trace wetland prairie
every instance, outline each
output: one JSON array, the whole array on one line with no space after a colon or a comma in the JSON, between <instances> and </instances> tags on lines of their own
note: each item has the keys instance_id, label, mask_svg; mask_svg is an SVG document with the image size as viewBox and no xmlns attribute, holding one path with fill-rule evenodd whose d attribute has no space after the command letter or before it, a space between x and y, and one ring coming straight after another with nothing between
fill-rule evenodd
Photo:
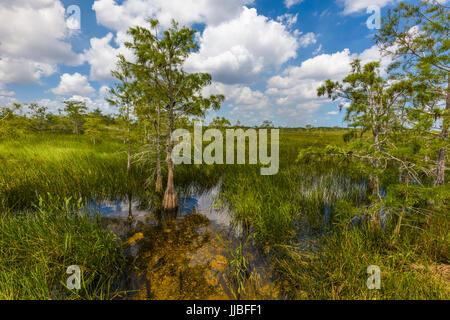
<instances>
[{"instance_id":1,"label":"wetland prairie","mask_svg":"<svg viewBox=\"0 0 450 320\"><path fill-rule=\"evenodd\" d=\"M120 142L108 139L94 146L88 138L47 134L1 144L0 156L9 159L0 174L2 201L1 298L34 299L60 298L131 299L277 299L443 297L449 292L444 259L434 263L436 267L425 267L431 263L416 258L425 248L417 246L413 251L400 242L391 247L389 218L380 235L376 235L360 218L359 212L344 216L338 210L350 202L362 208L368 200L368 181L352 168L326 161L320 164L296 162L298 150L333 143L343 143L342 136L346 130L281 130L280 149L280 174L272 176L261 176L257 165L226 165L176 166L179 204L178 211L167 214L160 209L160 198L139 186L146 185L146 172L137 161L131 176L133 180L127 184L126 154L116 150ZM357 265L355 260L363 266L379 263L387 269L383 277L387 287L382 291L368 291L364 284L367 278L366 269ZM82 266L85 290L75 293L66 287L66 268L73 264ZM345 285L339 293L328 290L337 281ZM411 285L415 280L427 284L419 291ZM37 270L47 270L44 280L36 275ZM123 185L134 186L130 203L128 191ZM436 215L445 224L446 216ZM40 289L23 290L23 286ZM420 241L408 238L400 241ZM33 159L31 172L29 159Z\"/></svg>"},{"instance_id":2,"label":"wetland prairie","mask_svg":"<svg viewBox=\"0 0 450 320\"><path fill-rule=\"evenodd\" d=\"M185 0L104 0L86 1L36 0L0 1L0 300L114 300L116 305L151 299L140 306L166 305L167 314L183 311L185 316L219 316L220 311L230 311L228 316L282 314L290 306L303 311L297 300L450 300L450 178L449 171L450 95L450 8L444 0L367 1L335 0L313 1ZM236 301L258 300L261 304L244 304ZM313 305L314 313L323 309Z\"/></svg>"}]
</instances>

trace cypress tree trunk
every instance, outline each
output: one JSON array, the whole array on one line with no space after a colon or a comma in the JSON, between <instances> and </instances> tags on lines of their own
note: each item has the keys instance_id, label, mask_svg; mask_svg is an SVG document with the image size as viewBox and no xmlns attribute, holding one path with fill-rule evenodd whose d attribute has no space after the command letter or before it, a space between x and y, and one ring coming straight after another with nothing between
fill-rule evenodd
<instances>
[{"instance_id":1,"label":"cypress tree trunk","mask_svg":"<svg viewBox=\"0 0 450 320\"><path fill-rule=\"evenodd\" d=\"M129 119L127 119L128 123L127 130L127 137L126 141L127 145L127 173L128 181L130 181L131 165L131 151L130 134L131 130L130 126Z\"/></svg>"},{"instance_id":2,"label":"cypress tree trunk","mask_svg":"<svg viewBox=\"0 0 450 320\"><path fill-rule=\"evenodd\" d=\"M401 212L398 218L396 226L394 232L394 242L395 244L400 233L402 222L403 217L405 212L405 207L403 204ZM407 171L404 180L406 186L409 186L409 175ZM408 192L405 197L405 202L409 201L408 200ZM400 178L400 184L402 181L402 173L401 171Z\"/></svg>"},{"instance_id":3,"label":"cypress tree trunk","mask_svg":"<svg viewBox=\"0 0 450 320\"><path fill-rule=\"evenodd\" d=\"M132 198L131 177L131 133L130 116L129 112L130 112L129 108L127 106L127 135L126 139L127 147L127 183L129 206L129 217L132 217L132 209L131 204Z\"/></svg>"},{"instance_id":4,"label":"cypress tree trunk","mask_svg":"<svg viewBox=\"0 0 450 320\"><path fill-rule=\"evenodd\" d=\"M446 160L447 156L447 148L443 146L438 152L436 168L436 174L434 184L436 186L443 185L445 182ZM447 113L444 117L442 126L441 139L446 142L448 138L449 116ZM446 112L450 112L450 77L448 77L448 83L446 99Z\"/></svg>"},{"instance_id":5,"label":"cypress tree trunk","mask_svg":"<svg viewBox=\"0 0 450 320\"><path fill-rule=\"evenodd\" d=\"M127 128L126 139L125 139L127 146L127 180L128 202L128 206L129 212L128 219L132 219L132 198L131 177L131 134L130 113L130 109L127 105L126 110L126 114Z\"/></svg>"},{"instance_id":6,"label":"cypress tree trunk","mask_svg":"<svg viewBox=\"0 0 450 320\"><path fill-rule=\"evenodd\" d=\"M376 151L380 153L381 149L379 139L379 132L376 121L376 117L375 113L372 113L372 127L373 141ZM378 173L377 174L373 174L370 178L373 185L372 193L381 201L380 188ZM379 209L371 215L370 223L371 221L372 226L378 229L381 228L381 215ZM374 159L372 164L375 169L380 168L380 163L378 159Z\"/></svg>"},{"instance_id":7,"label":"cypress tree trunk","mask_svg":"<svg viewBox=\"0 0 450 320\"><path fill-rule=\"evenodd\" d=\"M156 184L155 189L156 193L161 193L163 188L162 178L161 165L161 128L160 109L160 105L158 105L157 111L157 143L156 141L157 147L157 154L156 175L157 173Z\"/></svg>"},{"instance_id":8,"label":"cypress tree trunk","mask_svg":"<svg viewBox=\"0 0 450 320\"><path fill-rule=\"evenodd\" d=\"M172 159L168 160L168 179L167 186L167 187L165 192L163 204L163 208L165 212L172 212L177 210L178 206L177 196L174 184L174 180L173 171L174 171ZM168 152L168 159L171 157L171 153L172 152Z\"/></svg>"},{"instance_id":9,"label":"cypress tree trunk","mask_svg":"<svg viewBox=\"0 0 450 320\"><path fill-rule=\"evenodd\" d=\"M75 119L74 123L74 127L73 132L75 135L79 135L78 124L78 123Z\"/></svg>"},{"instance_id":10,"label":"cypress tree trunk","mask_svg":"<svg viewBox=\"0 0 450 320\"><path fill-rule=\"evenodd\" d=\"M128 146L127 157L127 174L128 180L130 180L131 166L131 148L129 140L127 139Z\"/></svg>"},{"instance_id":11,"label":"cypress tree trunk","mask_svg":"<svg viewBox=\"0 0 450 320\"><path fill-rule=\"evenodd\" d=\"M160 150L158 150L157 161L157 165L156 172L157 176L155 189L156 193L161 193L163 188L162 180L161 163L160 154ZM159 146L158 149L160 149Z\"/></svg>"},{"instance_id":12,"label":"cypress tree trunk","mask_svg":"<svg viewBox=\"0 0 450 320\"><path fill-rule=\"evenodd\" d=\"M177 210L178 206L177 196L174 184L174 174L173 176L174 169L174 165L172 159L172 154L173 146L172 135L174 127L174 114L173 112L174 104L171 104L170 109L169 115L170 119L169 130L168 144L167 157L166 159L168 167L168 180L163 203L163 208L165 212L173 212Z\"/></svg>"}]
</instances>

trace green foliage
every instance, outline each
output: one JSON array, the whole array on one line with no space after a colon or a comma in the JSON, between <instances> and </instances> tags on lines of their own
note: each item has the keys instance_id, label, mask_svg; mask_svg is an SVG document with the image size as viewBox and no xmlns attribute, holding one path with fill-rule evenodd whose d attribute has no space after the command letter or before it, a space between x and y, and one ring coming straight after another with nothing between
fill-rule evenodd
<instances>
[{"instance_id":1,"label":"green foliage","mask_svg":"<svg viewBox=\"0 0 450 320\"><path fill-rule=\"evenodd\" d=\"M92 115L88 115L90 116L86 117L84 126L85 128L85 134L91 137L92 140L94 144L96 144L104 131L105 131L104 126L104 121L102 118Z\"/></svg>"},{"instance_id":2,"label":"green foliage","mask_svg":"<svg viewBox=\"0 0 450 320\"><path fill-rule=\"evenodd\" d=\"M83 119L86 113L87 109L86 105L84 102L78 101L64 101L64 109L73 125L73 133L77 135L81 133L83 123Z\"/></svg>"},{"instance_id":3,"label":"green foliage","mask_svg":"<svg viewBox=\"0 0 450 320\"><path fill-rule=\"evenodd\" d=\"M273 128L274 126L273 122L269 120L265 120L259 127L260 128L267 128L265 129Z\"/></svg>"},{"instance_id":4,"label":"green foliage","mask_svg":"<svg viewBox=\"0 0 450 320\"><path fill-rule=\"evenodd\" d=\"M105 99L109 104L117 107L121 117L125 123L125 128L129 129L132 121L131 117L136 103L136 87L137 85L133 77L132 70L132 65L127 61L123 55L119 55L116 69L111 72L116 81L115 86L109 90L109 96Z\"/></svg>"},{"instance_id":5,"label":"green foliage","mask_svg":"<svg viewBox=\"0 0 450 320\"><path fill-rule=\"evenodd\" d=\"M408 80L393 81L382 77L379 71L379 63L375 62L361 66L360 61L356 60L352 64L352 72L343 80L343 84L327 80L324 86L318 89L318 95L328 95L332 100L343 99L351 104L346 111L345 119L352 127L361 129L362 134L358 137L355 131L351 131L350 136L344 136L345 146L341 148L327 146L323 151L306 150L300 154L298 160L304 159L309 160L326 155L349 160L357 163L359 172L369 175L374 198L377 202L366 208L366 213L371 212L380 225L382 195L381 188L388 188L391 184L402 183L410 178L416 183L423 185L427 183L427 176L431 176L429 151L424 144L425 140L421 139L414 135L414 132L404 125L405 109L414 88L412 81Z\"/></svg>"},{"instance_id":6,"label":"green foliage","mask_svg":"<svg viewBox=\"0 0 450 320\"><path fill-rule=\"evenodd\" d=\"M434 185L440 185L444 184L446 172L448 137L450 122L450 43L448 36L450 29L450 14L449 7L435 1L425 0L417 4L410 4L402 3L393 10L389 10L387 15L384 19L382 28L376 36L376 41L394 60L389 72L398 80L407 79L411 82L413 90L410 94L410 103L405 111L407 125L413 128L417 134L427 139L427 143L423 147L434 157L437 153L437 160L434 166Z\"/></svg>"},{"instance_id":7,"label":"green foliage","mask_svg":"<svg viewBox=\"0 0 450 320\"><path fill-rule=\"evenodd\" d=\"M81 299L112 299L124 262L120 243L115 235L104 230L100 219L73 211L80 204L73 204L68 198L63 202L57 197L44 202L41 197L37 212L28 212L20 214L0 213L0 229L2 230L0 238L0 299L16 300ZM81 290L69 290L66 286L66 282L69 276L65 272L70 265L79 265L82 271Z\"/></svg>"},{"instance_id":8,"label":"green foliage","mask_svg":"<svg viewBox=\"0 0 450 320\"><path fill-rule=\"evenodd\" d=\"M213 119L214 120L210 123L209 127L216 128L221 130L231 126L231 122L227 119L224 117L217 117Z\"/></svg>"},{"instance_id":9,"label":"green foliage","mask_svg":"<svg viewBox=\"0 0 450 320\"><path fill-rule=\"evenodd\" d=\"M183 63L192 52L199 48L194 39L195 31L185 27L180 28L174 20L170 29L164 31L162 35L158 35L159 22L155 20L149 20L150 28L138 27L128 29L128 34L132 36L132 42L127 42L126 46L135 53L137 60L134 66L135 73L140 75L145 74L148 85L159 92L157 97L163 104L168 113L169 121L174 122L178 116L192 115L197 116L203 116L208 109L218 109L224 97L220 95L213 95L205 99L201 94L201 90L211 82L211 75L203 73L186 73L182 68Z\"/></svg>"},{"instance_id":10,"label":"green foliage","mask_svg":"<svg viewBox=\"0 0 450 320\"><path fill-rule=\"evenodd\" d=\"M250 278L252 274L252 272L245 256L245 248L251 238L250 236L245 240L239 241L238 245L234 248L227 244L219 234L216 234L217 239L224 245L230 253L230 258L228 261L228 279L231 283L232 293L235 299L240 300L246 293L246 285Z\"/></svg>"},{"instance_id":11,"label":"green foliage","mask_svg":"<svg viewBox=\"0 0 450 320\"><path fill-rule=\"evenodd\" d=\"M38 131L42 131L47 129L47 125L48 121L47 116L47 108L44 106L40 106L37 104L33 103L28 106L31 111L31 119L33 124L33 128Z\"/></svg>"}]
</instances>

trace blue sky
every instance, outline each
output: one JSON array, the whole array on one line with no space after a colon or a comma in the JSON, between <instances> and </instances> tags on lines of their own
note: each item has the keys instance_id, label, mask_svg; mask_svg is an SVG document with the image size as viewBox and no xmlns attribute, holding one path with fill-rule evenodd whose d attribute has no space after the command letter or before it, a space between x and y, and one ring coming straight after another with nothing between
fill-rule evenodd
<instances>
[{"instance_id":1,"label":"blue sky","mask_svg":"<svg viewBox=\"0 0 450 320\"><path fill-rule=\"evenodd\" d=\"M117 112L103 100L111 83L110 70L114 67L115 57L119 52L131 58L131 53L122 45L127 39L126 31L128 27L143 23L148 16L158 18L164 27L173 18L196 29L200 50L186 61L185 68L192 72L210 72L214 82L204 93L222 93L228 98L219 112L208 115L206 121L218 115L253 126L265 120L271 120L278 125L294 127L310 124L317 126L344 126L336 104L315 96L315 89L326 79L341 80L348 71L350 60L360 58L364 62L379 60L386 66L389 60L381 57L373 42L374 29L369 29L366 22L373 13L367 13L367 7L377 5L383 14L399 1L393 0L290 0L280 1L258 0L82 0L16 0L12 1L0 1L0 104L37 102L56 112L64 99L84 99L90 108L98 107L108 113ZM78 28L76 15L67 15L67 9L73 5L79 6L82 21Z\"/></svg>"}]
</instances>

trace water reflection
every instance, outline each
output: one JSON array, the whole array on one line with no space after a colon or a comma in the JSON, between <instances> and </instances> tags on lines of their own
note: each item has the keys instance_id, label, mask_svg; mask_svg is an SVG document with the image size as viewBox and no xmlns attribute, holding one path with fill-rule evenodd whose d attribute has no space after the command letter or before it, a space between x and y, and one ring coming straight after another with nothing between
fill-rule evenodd
<instances>
[{"instance_id":1,"label":"water reflection","mask_svg":"<svg viewBox=\"0 0 450 320\"><path fill-rule=\"evenodd\" d=\"M211 189L202 191L192 187L184 192L180 199L180 206L178 212L170 215L155 211L148 204L144 205L138 200L112 201L94 202L88 203L88 209L102 214L108 229L117 234L123 240L125 253L133 269L124 280L122 286L127 292L120 298L174 300L187 299L233 299L234 286L230 277L229 266L232 248L236 248L244 237L238 225L234 223L226 207L217 205L220 185ZM276 286L271 280L272 273L266 260L257 247L251 245L246 248L245 257L259 279L258 290L248 290L246 298L275 299L280 297ZM220 235L221 241L216 235Z\"/></svg>"}]
</instances>

